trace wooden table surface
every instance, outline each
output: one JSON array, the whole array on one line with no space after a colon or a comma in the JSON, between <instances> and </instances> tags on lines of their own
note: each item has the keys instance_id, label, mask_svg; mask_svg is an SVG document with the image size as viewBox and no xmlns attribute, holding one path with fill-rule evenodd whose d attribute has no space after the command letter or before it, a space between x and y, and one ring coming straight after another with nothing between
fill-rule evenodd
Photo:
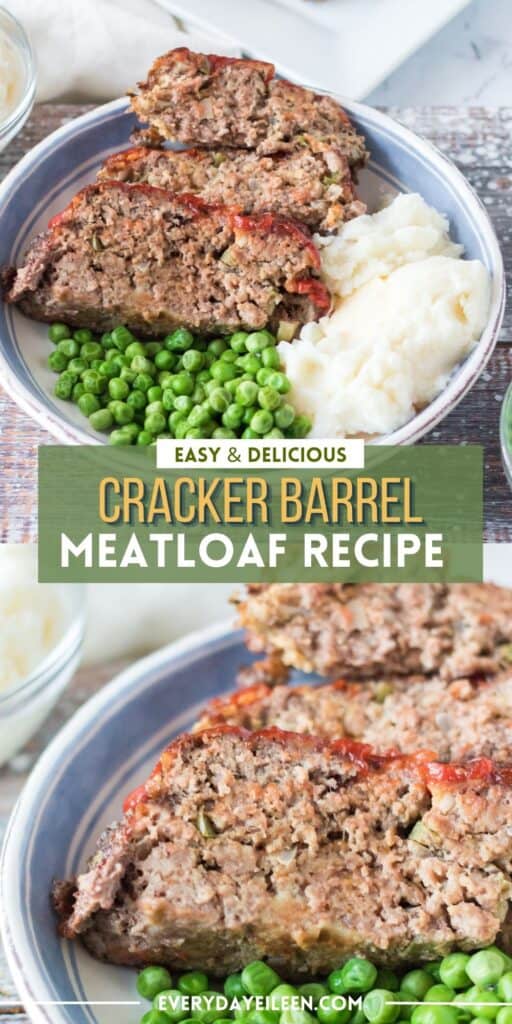
<instances>
[{"instance_id":1,"label":"wooden table surface","mask_svg":"<svg viewBox=\"0 0 512 1024\"><path fill-rule=\"evenodd\" d=\"M478 107L467 109L448 107L391 109L389 113L412 129L426 136L455 161L481 197L493 221L503 250L510 288L512 280L512 107L493 109ZM512 522L510 492L501 464L498 426L501 401L512 375L512 304L510 302L499 343L488 366L469 395L441 425L427 436L426 442L451 444L468 443L484 444L485 450L486 541L512 541ZM6 394L0 391L0 462L2 473L0 492L0 542L26 542L37 538L36 504L37 500L37 445L52 443L52 439L22 412ZM60 125L88 108L70 105L39 105L22 132L0 156L0 176L4 175L26 151Z\"/></svg>"}]
</instances>

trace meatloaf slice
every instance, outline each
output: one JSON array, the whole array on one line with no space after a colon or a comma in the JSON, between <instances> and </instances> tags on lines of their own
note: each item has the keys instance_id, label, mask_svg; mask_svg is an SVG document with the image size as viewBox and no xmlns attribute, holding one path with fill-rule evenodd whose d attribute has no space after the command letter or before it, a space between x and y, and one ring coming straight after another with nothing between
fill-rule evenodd
<instances>
[{"instance_id":1,"label":"meatloaf slice","mask_svg":"<svg viewBox=\"0 0 512 1024\"><path fill-rule=\"evenodd\" d=\"M510 671L488 679L479 677L458 679L449 683L437 677L398 677L360 682L339 681L324 685L272 686L260 684L212 701L199 720L197 730L226 724L256 730L272 727L299 733L308 733L330 739L345 737L369 744L377 750L395 749L407 753L429 748L441 761L456 761L481 756L512 762L512 676Z\"/></svg>"},{"instance_id":2,"label":"meatloaf slice","mask_svg":"<svg viewBox=\"0 0 512 1024\"><path fill-rule=\"evenodd\" d=\"M239 207L243 213L270 212L305 223L311 230L326 232L335 230L340 224L364 213L367 207L357 198L347 158L331 149L314 153L306 147L286 154L262 156L254 152L232 150L216 151L184 150L178 151L140 147L111 156L99 172L99 180L117 180L133 183L145 183L177 193L194 193L208 203L222 203Z\"/></svg>"},{"instance_id":3,"label":"meatloaf slice","mask_svg":"<svg viewBox=\"0 0 512 1024\"><path fill-rule=\"evenodd\" d=\"M257 150L261 155L299 148L325 149L326 144L345 155L353 168L363 166L367 157L364 139L355 129L343 108L332 98L276 78L273 64L254 60L229 58L192 52L186 48L177 48L158 58L151 67L147 80L139 85L139 92L132 97L132 107L142 122L149 123L153 139L169 140L206 148L231 147Z\"/></svg>"},{"instance_id":4,"label":"meatloaf slice","mask_svg":"<svg viewBox=\"0 0 512 1024\"><path fill-rule=\"evenodd\" d=\"M87 948L98 958L121 964L163 964L183 970L202 969L215 976L236 971L252 959L264 959L290 979L326 973L352 954L366 954L379 964L392 966L417 958L436 959L457 947L468 950L498 941L511 951L507 920L512 893L511 860L512 768L485 760L445 766L424 756L377 755L368 747L346 741L331 743L274 729L253 733L227 727L180 738L167 749L148 782L127 800L123 820L108 832L88 868L75 882L58 885L54 894L64 937L81 935Z\"/></svg>"},{"instance_id":5,"label":"meatloaf slice","mask_svg":"<svg viewBox=\"0 0 512 1024\"><path fill-rule=\"evenodd\" d=\"M445 679L497 672L510 659L512 635L512 591L489 584L353 584L255 584L249 586L246 597L239 602L240 622L248 631L248 646L255 651L263 650L280 656L285 665L331 677L346 675L352 678L373 678L384 675L439 674Z\"/></svg>"},{"instance_id":6,"label":"meatloaf slice","mask_svg":"<svg viewBox=\"0 0 512 1024\"><path fill-rule=\"evenodd\" d=\"M105 332L122 322L141 336L161 335L181 325L205 334L277 326L280 321L303 323L326 311L330 297L318 277L319 255L308 234L294 223L271 215L244 217L232 208L208 205L194 196L177 196L160 189L117 182L101 182L81 190L65 211L50 222L49 231L34 241L21 268L11 272L5 301L17 303L28 316L45 321L62 320L68 324Z\"/></svg>"}]
</instances>

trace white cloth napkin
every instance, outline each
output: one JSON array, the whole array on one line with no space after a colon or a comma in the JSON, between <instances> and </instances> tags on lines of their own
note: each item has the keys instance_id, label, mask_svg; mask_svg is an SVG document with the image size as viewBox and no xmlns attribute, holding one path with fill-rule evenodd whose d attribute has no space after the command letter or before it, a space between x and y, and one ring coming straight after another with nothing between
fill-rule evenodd
<instances>
[{"instance_id":1,"label":"white cloth napkin","mask_svg":"<svg viewBox=\"0 0 512 1024\"><path fill-rule=\"evenodd\" d=\"M36 55L38 71L37 101L106 101L120 96L146 76L148 70L155 57L175 47L185 45L200 51L232 55L238 52L221 36L206 36L196 32L186 32L181 23L152 0L38 0L4 0L5 6L22 24L30 39Z\"/></svg>"}]
</instances>

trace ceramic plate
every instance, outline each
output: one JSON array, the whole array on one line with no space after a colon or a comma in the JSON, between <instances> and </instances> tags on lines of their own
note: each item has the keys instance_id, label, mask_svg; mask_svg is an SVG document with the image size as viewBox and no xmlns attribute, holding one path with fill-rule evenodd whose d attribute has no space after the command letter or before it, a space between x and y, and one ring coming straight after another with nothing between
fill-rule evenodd
<instances>
[{"instance_id":1,"label":"ceramic plate","mask_svg":"<svg viewBox=\"0 0 512 1024\"><path fill-rule=\"evenodd\" d=\"M338 98L366 138L371 155L370 165L361 175L359 191L371 211L376 209L386 194L417 190L427 202L448 216L453 239L462 243L468 259L481 259L492 274L492 298L488 323L480 341L463 365L453 374L445 390L430 405L397 431L380 439L378 443L397 444L414 442L448 413L478 378L496 343L503 314L504 296L504 277L502 257L494 231L482 204L455 166L427 142L376 110ZM64 125L27 154L8 175L0 188L0 265L19 264L32 237L45 228L51 216L64 208L79 188L92 181L100 165L110 153L127 147L136 121L124 98L96 109ZM61 443L105 443L105 436L94 432L76 406L52 396L56 377L47 367L47 356L51 350L46 327L28 319L13 307L0 304L0 382L22 408Z\"/></svg>"}]
</instances>

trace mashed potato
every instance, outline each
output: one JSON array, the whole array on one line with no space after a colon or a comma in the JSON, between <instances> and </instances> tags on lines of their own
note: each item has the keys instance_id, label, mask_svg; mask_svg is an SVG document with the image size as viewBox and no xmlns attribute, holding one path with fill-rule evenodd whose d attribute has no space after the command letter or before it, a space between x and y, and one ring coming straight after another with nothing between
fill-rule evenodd
<instances>
[{"instance_id":1,"label":"mashed potato","mask_svg":"<svg viewBox=\"0 0 512 1024\"><path fill-rule=\"evenodd\" d=\"M289 398L299 412L308 414L314 423L311 437L387 434L407 422L421 406L428 404L444 387L455 366L472 350L486 323L490 297L489 275L481 262L460 260L461 248L449 240L446 221L418 196L400 196L384 211L349 222L334 239L327 242L322 252L323 265L331 288L338 296L333 313L316 323L307 324L293 343L280 343L279 352L293 387Z\"/></svg>"},{"instance_id":2,"label":"mashed potato","mask_svg":"<svg viewBox=\"0 0 512 1024\"><path fill-rule=\"evenodd\" d=\"M449 225L447 219L431 207L417 194L404 194L396 197L391 204L375 214L358 217L347 223L337 235L328 238L317 235L314 240L321 250L323 274L332 293L344 297L377 276L386 277L398 267L436 255L442 255L456 258L462 255L462 246L453 243L449 237Z\"/></svg>"}]
</instances>

